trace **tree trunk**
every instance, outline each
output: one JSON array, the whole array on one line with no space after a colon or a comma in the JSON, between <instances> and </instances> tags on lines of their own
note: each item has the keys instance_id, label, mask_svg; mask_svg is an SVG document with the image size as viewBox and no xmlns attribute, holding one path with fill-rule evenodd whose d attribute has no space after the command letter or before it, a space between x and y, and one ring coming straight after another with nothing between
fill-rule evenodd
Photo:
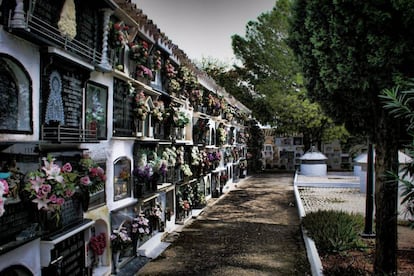
<instances>
[{"instance_id":1,"label":"tree trunk","mask_svg":"<svg viewBox=\"0 0 414 276\"><path fill-rule=\"evenodd\" d=\"M376 173L375 182L376 228L376 250L374 266L375 275L397 275L397 260L396 256L397 248L397 211L398 181L388 174L389 171L398 172L398 141L397 135L390 135L390 127L387 131L386 123L382 122L379 125L376 149L375 169Z\"/></svg>"}]
</instances>

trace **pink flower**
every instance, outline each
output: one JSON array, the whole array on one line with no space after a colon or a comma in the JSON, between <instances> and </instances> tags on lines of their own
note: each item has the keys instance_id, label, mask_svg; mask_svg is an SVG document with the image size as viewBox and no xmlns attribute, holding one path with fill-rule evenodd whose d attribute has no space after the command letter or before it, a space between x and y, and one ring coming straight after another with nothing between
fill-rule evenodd
<instances>
[{"instance_id":1,"label":"pink flower","mask_svg":"<svg viewBox=\"0 0 414 276\"><path fill-rule=\"evenodd\" d=\"M51 192L51 186L47 184L45 184L41 186L41 189L42 193L46 194Z\"/></svg>"},{"instance_id":2,"label":"pink flower","mask_svg":"<svg viewBox=\"0 0 414 276\"><path fill-rule=\"evenodd\" d=\"M45 179L38 176L34 177L36 178L31 178L30 181L32 189L37 193L38 192L40 188L43 184L45 180Z\"/></svg>"},{"instance_id":3,"label":"pink flower","mask_svg":"<svg viewBox=\"0 0 414 276\"><path fill-rule=\"evenodd\" d=\"M49 197L49 198L52 203L56 203L57 199L57 196L54 194Z\"/></svg>"},{"instance_id":4,"label":"pink flower","mask_svg":"<svg viewBox=\"0 0 414 276\"><path fill-rule=\"evenodd\" d=\"M0 195L3 194L8 194L9 192L9 187L7 181L3 179L0 179Z\"/></svg>"},{"instance_id":5,"label":"pink flower","mask_svg":"<svg viewBox=\"0 0 414 276\"><path fill-rule=\"evenodd\" d=\"M70 163L66 163L62 168L62 172L70 172L72 171L72 167Z\"/></svg>"},{"instance_id":6,"label":"pink flower","mask_svg":"<svg viewBox=\"0 0 414 276\"><path fill-rule=\"evenodd\" d=\"M91 184L91 180L90 180L89 176L83 176L85 177L81 177L80 181L82 185L87 186L89 186Z\"/></svg>"},{"instance_id":7,"label":"pink flower","mask_svg":"<svg viewBox=\"0 0 414 276\"><path fill-rule=\"evenodd\" d=\"M89 172L92 177L94 177L98 176L98 168L90 168Z\"/></svg>"},{"instance_id":8,"label":"pink flower","mask_svg":"<svg viewBox=\"0 0 414 276\"><path fill-rule=\"evenodd\" d=\"M48 177L46 178L49 180L55 180L60 183L64 183L64 179L62 175L60 175L61 171L60 167L58 165L51 163L50 164L50 165L42 168L45 172Z\"/></svg>"},{"instance_id":9,"label":"pink flower","mask_svg":"<svg viewBox=\"0 0 414 276\"><path fill-rule=\"evenodd\" d=\"M60 197L56 199L56 204L61 205L63 205L65 201L65 199L61 197Z\"/></svg>"},{"instance_id":10,"label":"pink flower","mask_svg":"<svg viewBox=\"0 0 414 276\"><path fill-rule=\"evenodd\" d=\"M0 198L0 217L3 215L5 211L3 198L1 196Z\"/></svg>"},{"instance_id":11,"label":"pink flower","mask_svg":"<svg viewBox=\"0 0 414 276\"><path fill-rule=\"evenodd\" d=\"M65 191L65 195L66 197L70 197L73 196L74 192L72 190L68 189L66 190Z\"/></svg>"}]
</instances>

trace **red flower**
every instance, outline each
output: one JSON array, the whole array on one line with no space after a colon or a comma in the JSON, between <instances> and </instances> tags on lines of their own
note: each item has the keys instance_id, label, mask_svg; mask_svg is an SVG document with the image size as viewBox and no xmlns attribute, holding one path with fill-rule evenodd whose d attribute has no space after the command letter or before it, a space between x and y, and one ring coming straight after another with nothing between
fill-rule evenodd
<instances>
[{"instance_id":1,"label":"red flower","mask_svg":"<svg viewBox=\"0 0 414 276\"><path fill-rule=\"evenodd\" d=\"M121 24L117 23L114 24L114 29L119 30L121 30Z\"/></svg>"},{"instance_id":2,"label":"red flower","mask_svg":"<svg viewBox=\"0 0 414 276\"><path fill-rule=\"evenodd\" d=\"M91 237L90 242L90 247L96 256L97 255L102 255L105 249L106 245L106 237L105 233L100 233L99 235L93 236Z\"/></svg>"}]
</instances>

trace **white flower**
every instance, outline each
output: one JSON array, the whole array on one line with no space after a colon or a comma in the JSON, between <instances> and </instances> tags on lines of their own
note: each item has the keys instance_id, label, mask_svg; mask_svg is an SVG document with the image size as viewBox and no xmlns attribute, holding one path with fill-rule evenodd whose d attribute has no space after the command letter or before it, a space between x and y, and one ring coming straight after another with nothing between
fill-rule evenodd
<instances>
[{"instance_id":1,"label":"white flower","mask_svg":"<svg viewBox=\"0 0 414 276\"><path fill-rule=\"evenodd\" d=\"M76 10L74 0L66 0L64 4L60 15L60 19L58 23L58 27L60 32L62 36L65 36L71 40L76 36Z\"/></svg>"}]
</instances>

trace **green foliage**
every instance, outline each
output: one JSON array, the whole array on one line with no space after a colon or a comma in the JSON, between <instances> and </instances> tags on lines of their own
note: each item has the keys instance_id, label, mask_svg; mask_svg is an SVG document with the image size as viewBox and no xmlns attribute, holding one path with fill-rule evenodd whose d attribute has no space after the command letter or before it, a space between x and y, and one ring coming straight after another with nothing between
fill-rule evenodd
<instances>
[{"instance_id":1,"label":"green foliage","mask_svg":"<svg viewBox=\"0 0 414 276\"><path fill-rule=\"evenodd\" d=\"M289 24L289 18L291 14L291 0L279 0L272 11L259 16L256 21L251 21L247 24L245 37L237 35L233 36L233 48L236 56L240 59L242 66L234 66L230 68L213 60L203 60L202 67L205 71L232 95L253 111L254 117L264 125L268 124L276 127L279 133L283 135L295 135L303 132L308 149L311 143L319 143L325 139L331 139L342 138L346 131L337 132L333 131L327 132L332 129L338 130L337 125L323 113L319 105L308 100L303 88L303 78L292 51L287 43Z\"/></svg>"},{"instance_id":2,"label":"green foliage","mask_svg":"<svg viewBox=\"0 0 414 276\"><path fill-rule=\"evenodd\" d=\"M399 85L391 89L384 89L380 98L382 99L384 108L389 111L390 114L396 118L400 119L402 122L406 122L407 133L411 138L411 144L406 146L405 153L412 158L412 161L404 165L400 170L398 174L391 171L387 172L391 179L398 180L399 184L402 188L401 198L402 198L401 204L406 207L404 213L410 217L414 217L414 185L412 175L414 175L414 107L413 103L414 97L414 82L407 82L407 90L402 90ZM410 226L414 229L414 221L410 221Z\"/></svg>"},{"instance_id":3,"label":"green foliage","mask_svg":"<svg viewBox=\"0 0 414 276\"><path fill-rule=\"evenodd\" d=\"M410 23L414 16L413 4L406 0L395 0L385 1L369 0L365 1L355 0L340 1L296 0L293 12L290 44L297 56L305 78L305 85L311 98L319 102L328 115L336 121L345 123L346 128L354 135L365 135L376 147L376 161L375 165L376 179L376 236L375 273L396 274L397 227L396 223L397 191L396 182L386 183L385 171L397 171L399 142L401 142L401 123L383 109L379 95L383 89L393 87L402 80L412 77L414 72L414 29Z\"/></svg>"},{"instance_id":4,"label":"green foliage","mask_svg":"<svg viewBox=\"0 0 414 276\"><path fill-rule=\"evenodd\" d=\"M320 211L308 213L303 219L303 227L308 231L308 235L314 240L320 254L324 254L334 252L340 252L351 249L364 247L359 235L363 229L364 219L362 215L356 214L349 214L343 211L329 210L318 210Z\"/></svg>"},{"instance_id":5,"label":"green foliage","mask_svg":"<svg viewBox=\"0 0 414 276\"><path fill-rule=\"evenodd\" d=\"M384 108L388 110L390 115L391 115L409 124L406 127L409 132L414 130L414 82L408 82L407 84L409 88L407 90L401 91L400 85L390 89L384 89L379 97L382 99Z\"/></svg>"},{"instance_id":6,"label":"green foliage","mask_svg":"<svg viewBox=\"0 0 414 276\"><path fill-rule=\"evenodd\" d=\"M414 46L414 31L411 26L404 18L408 16L413 19L414 9L404 9L410 5L407 1L340 1L296 0L294 8L294 13L290 38L290 44L298 56L306 81L306 86L311 97L319 102L327 113L336 120L345 122L348 129L353 133L364 133L371 134L372 139L376 137L378 118L382 116L382 109L378 97L379 92L386 87L391 87L397 80L413 74L414 60L414 54L412 50Z\"/></svg>"}]
</instances>

